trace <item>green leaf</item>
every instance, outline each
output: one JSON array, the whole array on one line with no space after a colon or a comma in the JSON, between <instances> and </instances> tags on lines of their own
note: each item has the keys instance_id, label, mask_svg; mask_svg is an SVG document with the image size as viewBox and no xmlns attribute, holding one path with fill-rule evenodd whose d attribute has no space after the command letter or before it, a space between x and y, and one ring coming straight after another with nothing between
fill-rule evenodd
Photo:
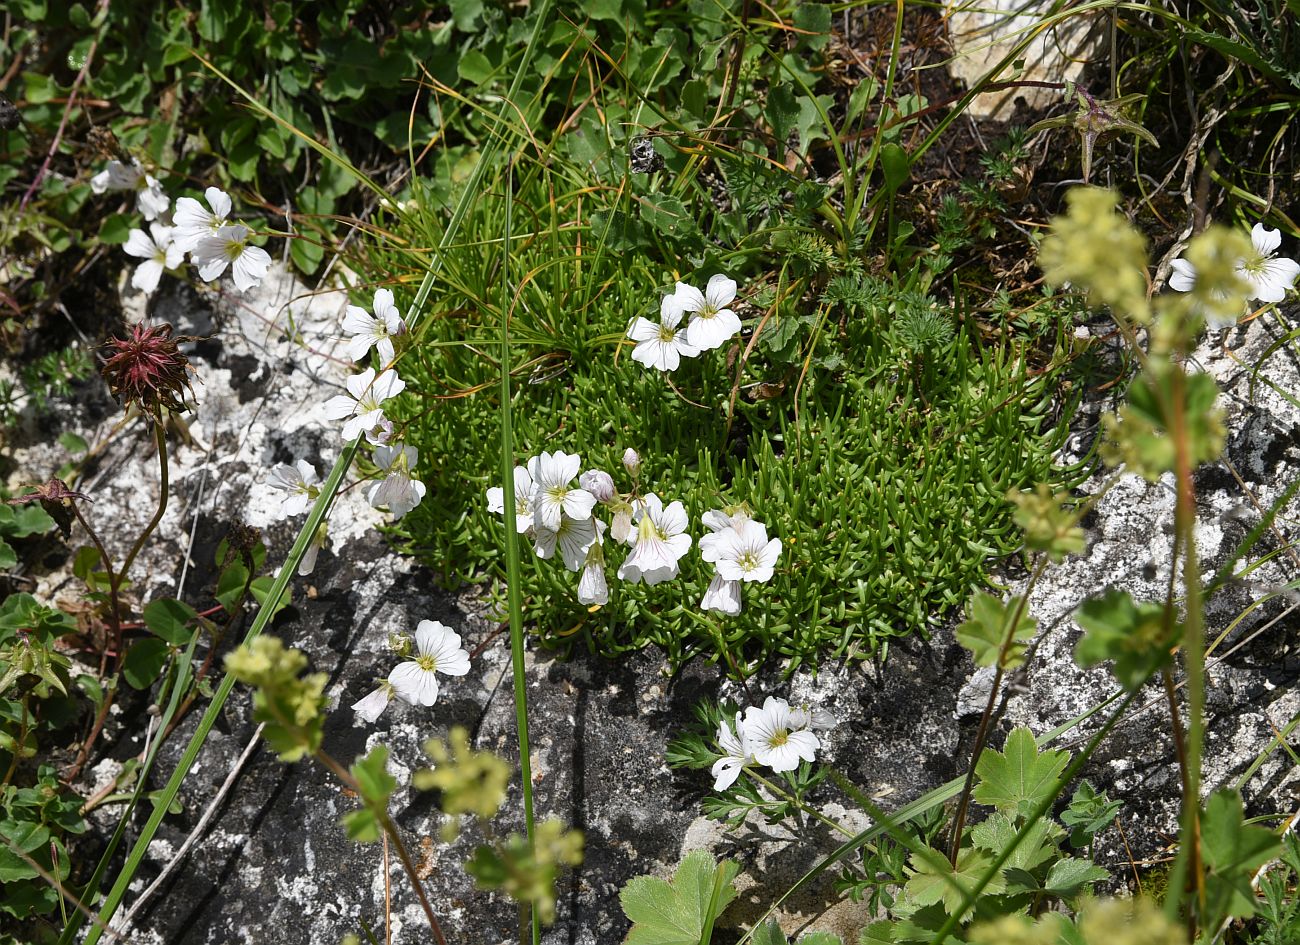
<instances>
[{"instance_id":1,"label":"green leaf","mask_svg":"<svg viewBox=\"0 0 1300 945\"><path fill-rule=\"evenodd\" d=\"M76 433L69 431L65 431L58 436L58 441L70 454L77 455L89 451L89 445L85 439Z\"/></svg>"},{"instance_id":2,"label":"green leaf","mask_svg":"<svg viewBox=\"0 0 1300 945\"><path fill-rule=\"evenodd\" d=\"M289 241L290 258L296 267L306 275L311 275L318 269L324 258L325 252L324 247L307 239L297 238Z\"/></svg>"},{"instance_id":3,"label":"green leaf","mask_svg":"<svg viewBox=\"0 0 1300 945\"><path fill-rule=\"evenodd\" d=\"M148 629L163 640L178 647L186 646L195 631L191 624L198 619L197 613L188 605L178 600L170 599L159 599L150 602L143 610L143 620Z\"/></svg>"},{"instance_id":4,"label":"green leaf","mask_svg":"<svg viewBox=\"0 0 1300 945\"><path fill-rule=\"evenodd\" d=\"M1166 618L1166 605L1150 602L1136 604L1127 592L1112 590L1103 595L1086 601L1076 613L1076 620L1086 632L1075 647L1075 661L1085 669L1107 660L1114 660L1113 672L1118 682L1130 691L1140 688L1151 675L1171 661L1173 644L1181 633L1179 621Z\"/></svg>"},{"instance_id":5,"label":"green leaf","mask_svg":"<svg viewBox=\"0 0 1300 945\"><path fill-rule=\"evenodd\" d=\"M123 666L123 676L132 687L141 690L148 689L158 677L167 661L169 649L168 644L161 639L147 638L137 642L128 650Z\"/></svg>"},{"instance_id":6,"label":"green leaf","mask_svg":"<svg viewBox=\"0 0 1300 945\"><path fill-rule=\"evenodd\" d=\"M345 813L340 819L342 825L348 838L355 842L368 843L377 841L382 833L382 826L379 819L370 808L363 808Z\"/></svg>"},{"instance_id":7,"label":"green leaf","mask_svg":"<svg viewBox=\"0 0 1300 945\"><path fill-rule=\"evenodd\" d=\"M968 847L960 853L955 871L945 855L932 849L911 855L909 869L911 874L904 888L910 901L922 906L941 904L947 915L954 915L961 906L964 896L963 889L972 890L993 863L993 856L975 847ZM1006 889L1005 881L1000 872L984 888L981 896L996 895Z\"/></svg>"},{"instance_id":8,"label":"green leaf","mask_svg":"<svg viewBox=\"0 0 1300 945\"><path fill-rule=\"evenodd\" d=\"M1045 881L1044 886L1048 892L1061 898L1071 899L1084 891L1085 887L1092 883L1104 881L1110 877L1110 872L1086 859L1069 857L1058 860L1052 864Z\"/></svg>"},{"instance_id":9,"label":"green leaf","mask_svg":"<svg viewBox=\"0 0 1300 945\"><path fill-rule=\"evenodd\" d=\"M650 194L641 202L641 215L643 220L666 236L677 237L692 235L698 232L697 223L682 201L677 198L664 194Z\"/></svg>"},{"instance_id":10,"label":"green leaf","mask_svg":"<svg viewBox=\"0 0 1300 945\"><path fill-rule=\"evenodd\" d=\"M1025 817L1042 801L1048 798L1056 789L1059 776L1069 760L1069 753L1062 750L1046 750L1039 754L1032 732L1027 727L1021 726L1013 730L1007 738L1004 752L987 751L982 754L976 768L978 781L972 796L977 802L995 807L1016 817Z\"/></svg>"},{"instance_id":11,"label":"green leaf","mask_svg":"<svg viewBox=\"0 0 1300 945\"><path fill-rule=\"evenodd\" d=\"M1207 890L1211 915L1216 917L1215 926L1224 917L1248 918L1256 913L1255 895L1251 885L1252 872L1276 856L1282 845L1277 835L1266 828L1245 824L1241 797L1235 790L1223 789L1210 796L1201 821L1201 842L1203 858L1208 869Z\"/></svg>"},{"instance_id":12,"label":"green leaf","mask_svg":"<svg viewBox=\"0 0 1300 945\"><path fill-rule=\"evenodd\" d=\"M959 644L971 651L977 664L981 666L990 666L1000 662L1002 669L1013 669L1023 664L1026 645L1033 637L1036 627L1036 620L1027 614L1027 608L1022 608L1022 598L1014 597L1005 604L998 598L984 592L978 592L971 601L968 619L957 627L955 635ZM1018 610L1020 615L1015 627L1011 628L1011 620ZM1009 635L1011 640L1004 653L1002 648Z\"/></svg>"},{"instance_id":13,"label":"green leaf","mask_svg":"<svg viewBox=\"0 0 1300 945\"><path fill-rule=\"evenodd\" d=\"M354 763L349 770L356 780L362 797L367 804L386 810L392 792L397 788L398 782L387 770L388 748L382 745L376 745L364 758Z\"/></svg>"},{"instance_id":14,"label":"green leaf","mask_svg":"<svg viewBox=\"0 0 1300 945\"><path fill-rule=\"evenodd\" d=\"M794 28L812 35L799 36L799 42L811 49L821 49L829 42L831 29L831 8L826 4L801 2L795 5L793 18Z\"/></svg>"},{"instance_id":15,"label":"green leaf","mask_svg":"<svg viewBox=\"0 0 1300 945\"><path fill-rule=\"evenodd\" d=\"M1081 848L1089 845L1097 834L1111 823L1121 807L1121 801L1110 801L1104 792L1097 792L1088 781L1082 781L1072 796L1069 807L1062 812L1060 819L1065 826L1071 828L1069 839L1072 846Z\"/></svg>"},{"instance_id":16,"label":"green leaf","mask_svg":"<svg viewBox=\"0 0 1300 945\"><path fill-rule=\"evenodd\" d=\"M827 932L810 932L800 937L798 941L798 945L843 945L843 940L837 935Z\"/></svg>"},{"instance_id":17,"label":"green leaf","mask_svg":"<svg viewBox=\"0 0 1300 945\"><path fill-rule=\"evenodd\" d=\"M7 541L0 539L0 570L7 570L16 566L18 562L17 556L15 550L9 545Z\"/></svg>"},{"instance_id":18,"label":"green leaf","mask_svg":"<svg viewBox=\"0 0 1300 945\"><path fill-rule=\"evenodd\" d=\"M98 235L100 242L110 245L118 245L123 244L127 241L133 222L132 218L120 213L114 213L105 217L101 223Z\"/></svg>"},{"instance_id":19,"label":"green leaf","mask_svg":"<svg viewBox=\"0 0 1300 945\"><path fill-rule=\"evenodd\" d=\"M880 155L882 168L884 173L886 190L891 194L896 193L906 181L910 173L910 159L906 151L899 145L891 142L883 146Z\"/></svg>"},{"instance_id":20,"label":"green leaf","mask_svg":"<svg viewBox=\"0 0 1300 945\"><path fill-rule=\"evenodd\" d=\"M461 57L457 65L457 73L460 78L474 85L483 84L492 78L494 71L492 63L484 53L478 50L472 50Z\"/></svg>"},{"instance_id":21,"label":"green leaf","mask_svg":"<svg viewBox=\"0 0 1300 945\"><path fill-rule=\"evenodd\" d=\"M776 919L771 919L767 922L754 928L750 941L755 945L789 945L789 941Z\"/></svg>"},{"instance_id":22,"label":"green leaf","mask_svg":"<svg viewBox=\"0 0 1300 945\"><path fill-rule=\"evenodd\" d=\"M883 920L871 923L862 930L859 940L859 945L894 945L895 941L893 936L894 922Z\"/></svg>"},{"instance_id":23,"label":"green leaf","mask_svg":"<svg viewBox=\"0 0 1300 945\"><path fill-rule=\"evenodd\" d=\"M1043 817L1035 823L1013 853L1004 864L1005 869L1019 869L1030 871L1055 857L1058 852L1056 839L1065 832L1049 819ZM972 829L971 836L972 843L996 856L1009 846L1019 832L1016 825L1007 814L998 812Z\"/></svg>"},{"instance_id":24,"label":"green leaf","mask_svg":"<svg viewBox=\"0 0 1300 945\"><path fill-rule=\"evenodd\" d=\"M729 860L716 865L711 855L702 849L689 854L678 867L671 882L649 876L636 877L629 881L619 894L624 913L634 924L625 941L625 945L697 945L706 933L710 932L717 917L736 896L733 881L740 867Z\"/></svg>"}]
</instances>

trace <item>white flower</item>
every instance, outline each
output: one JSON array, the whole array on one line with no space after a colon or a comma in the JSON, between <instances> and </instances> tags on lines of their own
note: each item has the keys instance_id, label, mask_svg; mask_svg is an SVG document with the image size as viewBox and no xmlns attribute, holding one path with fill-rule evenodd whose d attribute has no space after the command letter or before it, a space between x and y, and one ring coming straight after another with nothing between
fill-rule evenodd
<instances>
[{"instance_id":1,"label":"white flower","mask_svg":"<svg viewBox=\"0 0 1300 945\"><path fill-rule=\"evenodd\" d=\"M411 470L418 464L418 450L412 446L400 444L377 446L372 454L376 465L387 472L385 478L370 485L366 491L367 500L374 509L386 505L395 519L400 519L421 502L426 493L425 484L411 477Z\"/></svg>"},{"instance_id":2,"label":"white flower","mask_svg":"<svg viewBox=\"0 0 1300 945\"><path fill-rule=\"evenodd\" d=\"M213 236L226 225L226 221L231 211L231 199L226 193L215 187L208 187L204 193L211 210L205 208L194 198L184 197L177 199L173 222L176 229L175 240L184 252L193 251L205 237Z\"/></svg>"},{"instance_id":3,"label":"white flower","mask_svg":"<svg viewBox=\"0 0 1300 945\"><path fill-rule=\"evenodd\" d=\"M767 697L762 708L750 707L745 711L744 732L746 747L757 762L768 766L775 772L791 771L799 767L800 760L815 761L815 750L820 749L820 741L810 730L795 728L788 703L783 699Z\"/></svg>"},{"instance_id":4,"label":"white flower","mask_svg":"<svg viewBox=\"0 0 1300 945\"><path fill-rule=\"evenodd\" d=\"M534 528L534 515L532 505L534 490L533 480L526 466L516 466L513 472L516 512L516 530L518 534L529 534ZM498 486L487 489L488 512L504 515L504 489Z\"/></svg>"},{"instance_id":5,"label":"white flower","mask_svg":"<svg viewBox=\"0 0 1300 945\"><path fill-rule=\"evenodd\" d=\"M685 312L695 313L686 331L686 339L689 344L701 351L718 348L741 330L740 319L727 306L736 298L737 283L725 275L717 274L710 278L704 292L684 283L678 282L673 297L673 304Z\"/></svg>"},{"instance_id":6,"label":"white flower","mask_svg":"<svg viewBox=\"0 0 1300 945\"><path fill-rule=\"evenodd\" d=\"M399 696L412 704L431 706L435 704L439 691L437 673L453 676L464 676L470 671L469 653L460 647L460 636L437 621L424 620L418 624L415 636L416 653L401 663L390 672L388 681Z\"/></svg>"},{"instance_id":7,"label":"white flower","mask_svg":"<svg viewBox=\"0 0 1300 945\"><path fill-rule=\"evenodd\" d=\"M1249 298L1268 303L1274 303L1282 301L1300 273L1300 263L1288 258L1275 256L1281 242L1280 230L1267 228L1257 222L1252 229L1251 238L1256 254L1239 264L1236 271L1251 284L1252 292Z\"/></svg>"},{"instance_id":8,"label":"white flower","mask_svg":"<svg viewBox=\"0 0 1300 945\"><path fill-rule=\"evenodd\" d=\"M737 779L743 768L747 765L753 763L754 759L745 742L745 729L741 713L737 712L735 718L735 735L725 720L720 720L717 736L717 741L725 756L714 762L710 773L715 777L714 790L721 791L730 787Z\"/></svg>"},{"instance_id":9,"label":"white flower","mask_svg":"<svg viewBox=\"0 0 1300 945\"><path fill-rule=\"evenodd\" d=\"M570 483L577 474L581 464L580 456L557 451L553 453L544 452L529 459L527 468L534 484L533 510L535 528L559 531L562 513L576 520L588 519L596 502L596 498L584 490L570 488Z\"/></svg>"},{"instance_id":10,"label":"white flower","mask_svg":"<svg viewBox=\"0 0 1300 945\"><path fill-rule=\"evenodd\" d=\"M593 517L596 527L596 538L588 550L579 579L578 590L578 599L580 603L588 605L604 605L608 603L608 585L605 570L605 560L603 550L603 536L607 526L601 521Z\"/></svg>"},{"instance_id":11,"label":"white flower","mask_svg":"<svg viewBox=\"0 0 1300 945\"><path fill-rule=\"evenodd\" d=\"M351 706L359 718L368 723L374 723L384 711L395 694L395 689L386 679L379 683L377 688Z\"/></svg>"},{"instance_id":12,"label":"white flower","mask_svg":"<svg viewBox=\"0 0 1300 945\"><path fill-rule=\"evenodd\" d=\"M373 431L384 419L381 405L386 400L399 394L406 385L393 370L387 370L377 376L373 368L367 369L348 378L346 385L349 394L331 397L324 405L325 416L331 420L349 418L342 429L344 441L351 441L361 434Z\"/></svg>"},{"instance_id":13,"label":"white flower","mask_svg":"<svg viewBox=\"0 0 1300 945\"><path fill-rule=\"evenodd\" d=\"M328 543L328 521L322 521L311 541L299 562L297 572L298 576L307 576L313 572L320 550L326 547Z\"/></svg>"},{"instance_id":14,"label":"white flower","mask_svg":"<svg viewBox=\"0 0 1300 945\"><path fill-rule=\"evenodd\" d=\"M576 572L583 568L586 561L588 552L597 539L595 519L590 516L586 519L578 520L565 515L561 519L559 528L555 530L536 528L534 534L536 555L545 560L553 556L558 544L566 569Z\"/></svg>"},{"instance_id":15,"label":"white flower","mask_svg":"<svg viewBox=\"0 0 1300 945\"><path fill-rule=\"evenodd\" d=\"M638 317L628 331L628 337L637 343L632 354L633 360L665 372L674 370L679 366L681 357L696 357L700 350L686 340L686 331L678 327L685 310L678 304L676 295L668 295L661 301L661 323L657 325L642 317Z\"/></svg>"},{"instance_id":16,"label":"white flower","mask_svg":"<svg viewBox=\"0 0 1300 945\"><path fill-rule=\"evenodd\" d=\"M405 324L395 304L393 293L389 289L381 288L374 293L374 316L357 306L348 306L342 325L343 330L352 336L347 343L347 356L355 362L360 362L365 357L372 346L376 346L383 365L391 364L395 357L395 348L392 337L405 331Z\"/></svg>"},{"instance_id":17,"label":"white flower","mask_svg":"<svg viewBox=\"0 0 1300 945\"><path fill-rule=\"evenodd\" d=\"M236 224L222 227L215 232L202 238L192 251L192 260L199 269L200 278L209 282L217 280L229 265L236 287L242 292L258 285L265 276L272 259L265 250L249 243L250 231L243 225Z\"/></svg>"},{"instance_id":18,"label":"white flower","mask_svg":"<svg viewBox=\"0 0 1300 945\"><path fill-rule=\"evenodd\" d=\"M718 611L731 616L739 614L741 610L741 599L740 582L735 580L724 580L720 575L715 574L701 601L700 609Z\"/></svg>"},{"instance_id":19,"label":"white flower","mask_svg":"<svg viewBox=\"0 0 1300 945\"><path fill-rule=\"evenodd\" d=\"M780 539L769 539L764 524L751 520L745 520L735 527L723 529L701 539L702 554L706 560L715 560L718 575L725 580L750 582L754 581L765 582L771 580L781 549ZM713 539L708 550L704 551L705 539Z\"/></svg>"},{"instance_id":20,"label":"white flower","mask_svg":"<svg viewBox=\"0 0 1300 945\"><path fill-rule=\"evenodd\" d=\"M1281 302L1300 274L1300 262L1275 255L1281 243L1280 230L1267 228L1257 222L1251 230L1251 239L1255 252L1253 256L1240 260L1235 268L1236 273L1251 286L1246 299L1269 303ZM1197 277L1196 269L1189 261L1179 258L1171 261L1172 272L1168 281L1169 287L1180 292L1188 292L1194 288Z\"/></svg>"},{"instance_id":21,"label":"white flower","mask_svg":"<svg viewBox=\"0 0 1300 945\"><path fill-rule=\"evenodd\" d=\"M635 478L639 472L641 464L641 460L636 450L630 447L624 451L621 462L629 474Z\"/></svg>"},{"instance_id":22,"label":"white flower","mask_svg":"<svg viewBox=\"0 0 1300 945\"><path fill-rule=\"evenodd\" d=\"M137 266L130 284L147 295L155 291L164 270L175 269L183 263L184 253L172 240L172 228L151 222L148 234L139 229L132 229L123 248L126 254L145 260Z\"/></svg>"},{"instance_id":23,"label":"white flower","mask_svg":"<svg viewBox=\"0 0 1300 945\"><path fill-rule=\"evenodd\" d=\"M636 583L640 581L653 585L677 577L679 560L690 549L692 538L685 532L689 521L681 501L675 501L665 508L657 495L652 493L645 496L636 512L637 528L628 539L634 547L618 570L619 579Z\"/></svg>"},{"instance_id":24,"label":"white flower","mask_svg":"<svg viewBox=\"0 0 1300 945\"><path fill-rule=\"evenodd\" d=\"M305 460L299 459L293 465L285 464L276 464L271 471L270 486L287 494L279 510L282 517L300 514L305 511L319 495L319 477L315 468Z\"/></svg>"},{"instance_id":25,"label":"white flower","mask_svg":"<svg viewBox=\"0 0 1300 945\"><path fill-rule=\"evenodd\" d=\"M609 503L615 496L615 485L611 475L601 470L592 469L585 472L579 477L579 486L593 495L599 503Z\"/></svg>"},{"instance_id":26,"label":"white flower","mask_svg":"<svg viewBox=\"0 0 1300 945\"><path fill-rule=\"evenodd\" d=\"M91 178L90 184L94 193L102 194L109 190L135 190L137 194L137 208L147 221L155 220L166 213L170 206L170 200L163 191L161 185L156 179L144 172L139 162L133 160L130 165L114 160L102 171Z\"/></svg>"},{"instance_id":27,"label":"white flower","mask_svg":"<svg viewBox=\"0 0 1300 945\"><path fill-rule=\"evenodd\" d=\"M820 708L812 708L808 703L804 703L791 708L789 717L792 728L799 729L828 730L835 728L838 724L838 720L830 713Z\"/></svg>"}]
</instances>

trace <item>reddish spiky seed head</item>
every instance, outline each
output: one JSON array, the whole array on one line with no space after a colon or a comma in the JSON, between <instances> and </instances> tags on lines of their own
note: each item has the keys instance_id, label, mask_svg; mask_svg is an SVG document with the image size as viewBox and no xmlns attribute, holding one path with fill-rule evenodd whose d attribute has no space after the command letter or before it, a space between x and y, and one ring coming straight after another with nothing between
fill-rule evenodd
<instances>
[{"instance_id":1,"label":"reddish spiky seed head","mask_svg":"<svg viewBox=\"0 0 1300 945\"><path fill-rule=\"evenodd\" d=\"M90 500L85 494L73 490L62 479L54 478L41 485L31 486L34 491L5 501L10 505L23 505L38 501L49 516L56 522L65 539L70 538L72 522L74 518L74 500Z\"/></svg>"},{"instance_id":2,"label":"reddish spiky seed head","mask_svg":"<svg viewBox=\"0 0 1300 945\"><path fill-rule=\"evenodd\" d=\"M134 327L127 339L111 339L105 346L110 352L101 371L113 394L127 406L136 402L147 415L160 417L162 409L181 411L186 409L185 396L187 391L192 395L188 373L192 369L187 358L179 349L169 324L146 326L141 324Z\"/></svg>"}]
</instances>

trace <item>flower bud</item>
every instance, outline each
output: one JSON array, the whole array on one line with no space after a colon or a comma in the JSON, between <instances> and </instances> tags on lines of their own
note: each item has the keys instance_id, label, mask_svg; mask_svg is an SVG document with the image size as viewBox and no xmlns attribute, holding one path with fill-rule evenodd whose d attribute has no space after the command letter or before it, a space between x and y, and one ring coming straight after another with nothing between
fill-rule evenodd
<instances>
[{"instance_id":1,"label":"flower bud","mask_svg":"<svg viewBox=\"0 0 1300 945\"><path fill-rule=\"evenodd\" d=\"M579 478L579 486L589 493L602 503L608 503L615 497L615 485L611 476L604 471L592 469L585 472Z\"/></svg>"},{"instance_id":2,"label":"flower bud","mask_svg":"<svg viewBox=\"0 0 1300 945\"><path fill-rule=\"evenodd\" d=\"M635 450L629 447L625 451L622 458L622 463L630 475L635 478L639 473L641 462L639 455Z\"/></svg>"}]
</instances>

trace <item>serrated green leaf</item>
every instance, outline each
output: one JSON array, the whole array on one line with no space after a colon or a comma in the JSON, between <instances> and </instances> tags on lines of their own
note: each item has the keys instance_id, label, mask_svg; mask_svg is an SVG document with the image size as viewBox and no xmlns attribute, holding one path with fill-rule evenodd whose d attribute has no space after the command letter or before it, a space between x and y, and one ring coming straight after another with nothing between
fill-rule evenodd
<instances>
[{"instance_id":1,"label":"serrated green leaf","mask_svg":"<svg viewBox=\"0 0 1300 945\"><path fill-rule=\"evenodd\" d=\"M1111 823L1121 806L1120 801L1110 801L1104 792L1097 792L1089 782L1085 780L1079 784L1071 799L1070 805L1061 815L1061 822L1071 830L1069 839L1072 846L1079 848L1088 846L1099 832Z\"/></svg>"},{"instance_id":2,"label":"serrated green leaf","mask_svg":"<svg viewBox=\"0 0 1300 945\"><path fill-rule=\"evenodd\" d=\"M945 855L931 849L924 856L915 852L910 858L910 876L905 886L905 892L910 901L922 906L941 904L946 914L953 915L960 909L965 890L972 890L993 863L993 856L975 847L968 847L959 854L955 871ZM1005 889L1005 881L1000 871L985 887L981 895L996 895Z\"/></svg>"},{"instance_id":3,"label":"serrated green leaf","mask_svg":"<svg viewBox=\"0 0 1300 945\"><path fill-rule=\"evenodd\" d=\"M770 919L766 922L754 928L750 941L755 945L788 945L789 941L776 919Z\"/></svg>"},{"instance_id":4,"label":"serrated green leaf","mask_svg":"<svg viewBox=\"0 0 1300 945\"><path fill-rule=\"evenodd\" d=\"M649 194L641 201L641 216L644 221L665 235L676 238L697 233L699 229L694 218L680 199L666 194Z\"/></svg>"},{"instance_id":5,"label":"serrated green leaf","mask_svg":"<svg viewBox=\"0 0 1300 945\"><path fill-rule=\"evenodd\" d=\"M999 663L1003 669L1013 669L1023 664L1027 643L1032 639L1036 629L1036 620L1027 614L1027 609L1021 609L1022 598L1014 597L1004 604L1000 599L984 592L977 592L971 602L968 618L956 628L955 635L958 643L972 652L978 666L992 666ZM1010 623L1018 610L1020 617L1013 628ZM1004 652L1003 646L1009 635L1011 639Z\"/></svg>"},{"instance_id":6,"label":"serrated green leaf","mask_svg":"<svg viewBox=\"0 0 1300 945\"><path fill-rule=\"evenodd\" d=\"M1166 605L1150 602L1136 604L1127 592L1113 590L1087 601L1076 612L1075 619L1086 632L1075 647L1075 661L1085 669L1107 660L1114 660L1113 672L1118 682L1130 691L1139 688L1157 671L1172 659L1172 646L1181 633L1180 622L1166 618Z\"/></svg>"},{"instance_id":7,"label":"serrated green leaf","mask_svg":"<svg viewBox=\"0 0 1300 945\"><path fill-rule=\"evenodd\" d=\"M620 893L620 901L625 914L634 924L625 941L625 945L697 945L707 930L711 930L715 919L736 896L733 880L740 868L736 863L727 860L718 865L706 851L698 850L689 854L678 867L671 882L649 876L637 877L629 881Z\"/></svg>"},{"instance_id":8,"label":"serrated green leaf","mask_svg":"<svg viewBox=\"0 0 1300 945\"><path fill-rule=\"evenodd\" d=\"M1236 791L1225 789L1217 792L1210 797L1201 820L1201 844L1204 861L1209 870L1207 890L1212 916L1247 918L1255 914L1255 896L1251 884L1253 872L1274 857L1280 849L1280 841L1276 834L1266 828L1245 824L1241 797Z\"/></svg>"},{"instance_id":9,"label":"serrated green leaf","mask_svg":"<svg viewBox=\"0 0 1300 945\"><path fill-rule=\"evenodd\" d=\"M1065 832L1048 818L1042 818L1034 823L1023 840L1004 864L1004 868L1031 871L1054 857L1058 852L1056 840ZM972 829L971 840L973 844L997 856L1012 843L1019 831L1010 816L998 811Z\"/></svg>"},{"instance_id":10,"label":"serrated green leaf","mask_svg":"<svg viewBox=\"0 0 1300 945\"><path fill-rule=\"evenodd\" d=\"M1104 881L1110 877L1110 872L1088 860L1080 858L1067 857L1053 863L1044 882L1045 889L1050 893L1059 897L1069 899L1084 891L1085 887L1092 883Z\"/></svg>"},{"instance_id":11,"label":"serrated green leaf","mask_svg":"<svg viewBox=\"0 0 1300 945\"><path fill-rule=\"evenodd\" d=\"M1008 737L1003 752L985 751L976 766L977 783L972 795L977 802L995 807L1016 817L1024 817L1055 790L1059 776L1069 761L1069 753L1062 750L1038 751L1032 732L1027 727L1021 726L1013 730Z\"/></svg>"}]
</instances>

